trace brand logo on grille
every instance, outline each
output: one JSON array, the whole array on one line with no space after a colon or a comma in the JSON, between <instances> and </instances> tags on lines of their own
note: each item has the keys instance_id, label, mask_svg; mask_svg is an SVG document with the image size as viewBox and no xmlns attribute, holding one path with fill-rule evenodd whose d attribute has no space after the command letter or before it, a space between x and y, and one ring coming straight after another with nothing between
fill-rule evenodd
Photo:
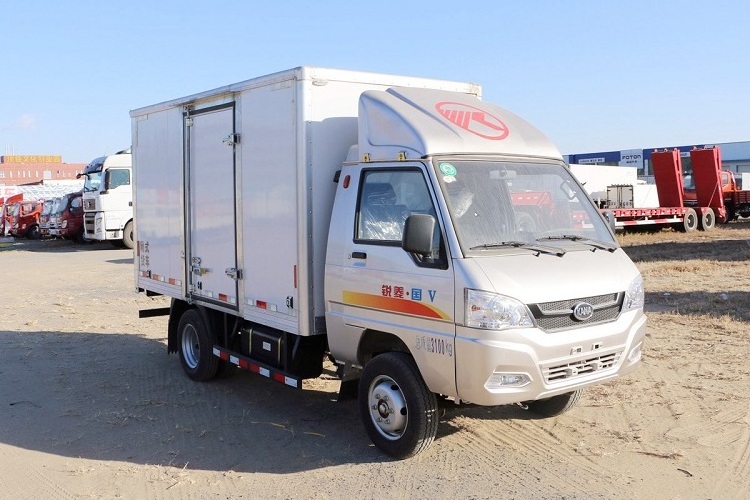
<instances>
[{"instance_id":1,"label":"brand logo on grille","mask_svg":"<svg viewBox=\"0 0 750 500\"><path fill-rule=\"evenodd\" d=\"M584 302L580 302L574 306L573 311L573 316L576 320L581 321L585 321L590 319L593 315L594 310L592 305L588 303Z\"/></svg>"}]
</instances>

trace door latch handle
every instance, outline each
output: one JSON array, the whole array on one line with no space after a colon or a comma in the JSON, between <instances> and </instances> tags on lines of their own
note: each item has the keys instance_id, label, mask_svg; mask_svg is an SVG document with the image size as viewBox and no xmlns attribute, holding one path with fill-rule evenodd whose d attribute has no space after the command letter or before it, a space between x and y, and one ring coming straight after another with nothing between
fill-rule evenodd
<instances>
[{"instance_id":1,"label":"door latch handle","mask_svg":"<svg viewBox=\"0 0 750 500\"><path fill-rule=\"evenodd\" d=\"M192 272L198 276L202 276L210 271L209 269L201 267L198 265L192 265L191 268Z\"/></svg>"}]
</instances>

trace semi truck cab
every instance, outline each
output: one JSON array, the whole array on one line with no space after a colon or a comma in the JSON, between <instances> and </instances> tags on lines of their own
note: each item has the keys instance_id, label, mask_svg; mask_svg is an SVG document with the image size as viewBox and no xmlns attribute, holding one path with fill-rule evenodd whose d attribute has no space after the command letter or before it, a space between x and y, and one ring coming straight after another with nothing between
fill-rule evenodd
<instances>
[{"instance_id":1,"label":"semi truck cab","mask_svg":"<svg viewBox=\"0 0 750 500\"><path fill-rule=\"evenodd\" d=\"M132 157L130 148L112 155L96 158L85 168L83 173L78 175L85 177L83 197L85 239L102 241L109 240L116 246L134 249L133 230L133 210L131 177Z\"/></svg>"}]
</instances>

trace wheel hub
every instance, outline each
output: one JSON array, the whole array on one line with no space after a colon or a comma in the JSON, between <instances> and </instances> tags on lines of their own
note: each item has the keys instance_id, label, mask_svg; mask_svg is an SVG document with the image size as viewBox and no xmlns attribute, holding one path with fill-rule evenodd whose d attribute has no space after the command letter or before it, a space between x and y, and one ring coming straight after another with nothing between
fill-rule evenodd
<instances>
[{"instance_id":1,"label":"wheel hub","mask_svg":"<svg viewBox=\"0 0 750 500\"><path fill-rule=\"evenodd\" d=\"M369 394L370 408L370 416L376 428L382 435L388 439L396 440L401 436L408 423L408 413L405 399L398 385L391 379L387 377L381 377L373 381Z\"/></svg>"}]
</instances>

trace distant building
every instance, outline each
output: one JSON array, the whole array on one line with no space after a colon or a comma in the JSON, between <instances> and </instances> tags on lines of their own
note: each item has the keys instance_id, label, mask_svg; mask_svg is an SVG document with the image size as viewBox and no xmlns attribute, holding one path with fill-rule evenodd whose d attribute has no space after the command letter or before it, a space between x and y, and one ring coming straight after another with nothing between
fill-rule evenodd
<instances>
[{"instance_id":1,"label":"distant building","mask_svg":"<svg viewBox=\"0 0 750 500\"><path fill-rule=\"evenodd\" d=\"M60 155L5 155L0 157L0 186L12 186L36 183L43 181L70 181L76 179L76 175L84 170L86 164L76 163L63 163Z\"/></svg>"},{"instance_id":2,"label":"distant building","mask_svg":"<svg viewBox=\"0 0 750 500\"><path fill-rule=\"evenodd\" d=\"M695 147L700 148L718 146L721 152L722 168L737 173L750 172L750 141L739 142L708 144L700 144L684 146L675 146L641 149L634 149L593 153L585 153L565 155L565 160L571 164L589 164L615 166L626 166L637 167L639 176L648 176L653 174L650 167L651 153L655 150L669 150L678 149L681 153L681 157L683 172L687 174L692 172L692 166L688 152Z\"/></svg>"}]
</instances>

